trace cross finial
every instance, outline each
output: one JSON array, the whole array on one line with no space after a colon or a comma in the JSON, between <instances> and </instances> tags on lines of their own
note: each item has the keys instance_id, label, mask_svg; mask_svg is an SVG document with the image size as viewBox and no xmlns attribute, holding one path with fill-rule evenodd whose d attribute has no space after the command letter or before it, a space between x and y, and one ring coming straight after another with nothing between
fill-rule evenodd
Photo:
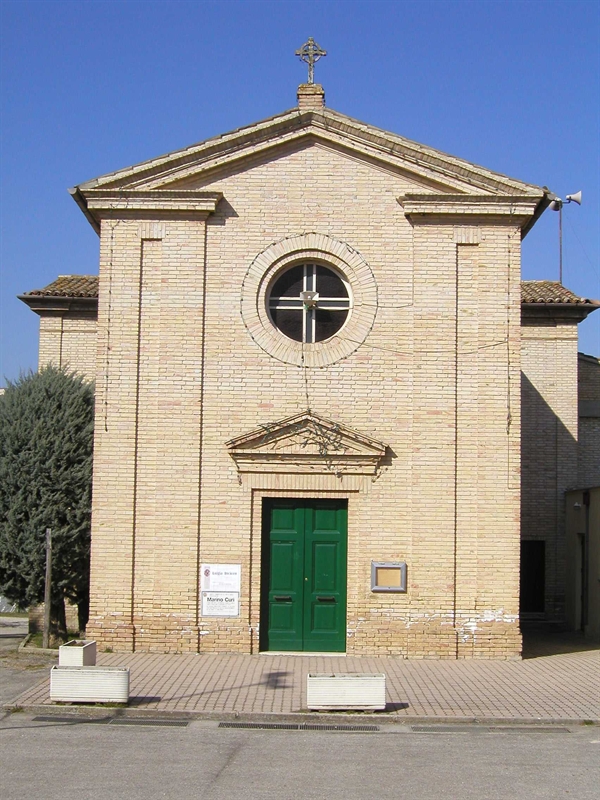
<instances>
[{"instance_id":1,"label":"cross finial","mask_svg":"<svg viewBox=\"0 0 600 800\"><path fill-rule=\"evenodd\" d=\"M312 37L310 37L307 42L300 49L295 52L295 55L299 56L301 60L308 64L308 84L314 84L314 64L323 56L327 55L326 51L322 50Z\"/></svg>"}]
</instances>

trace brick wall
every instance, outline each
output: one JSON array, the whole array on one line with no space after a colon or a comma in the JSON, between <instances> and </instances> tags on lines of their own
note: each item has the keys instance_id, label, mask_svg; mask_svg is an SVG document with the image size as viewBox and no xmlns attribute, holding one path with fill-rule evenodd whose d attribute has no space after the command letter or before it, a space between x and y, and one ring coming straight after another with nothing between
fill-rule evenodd
<instances>
[{"instance_id":1,"label":"brick wall","mask_svg":"<svg viewBox=\"0 0 600 800\"><path fill-rule=\"evenodd\" d=\"M158 651L256 651L259 623L261 498L265 496L348 497L349 504L347 652L393 654L411 657L516 657L521 650L518 622L520 379L520 231L514 221L471 216L468 229L442 218L408 222L396 198L417 188L405 178L316 145L288 150L271 159L257 158L238 173L225 170L201 183L189 179L184 187L222 191L225 199L207 220L174 215L161 220L108 217L102 222L92 549L92 604L88 635L113 648ZM261 349L250 335L240 313L242 284L251 262L275 240L315 230L358 251L371 270L378 289L375 322L364 344L344 360L305 370ZM307 408L388 445L389 458L375 480L305 474L263 475L242 481L224 444L231 439ZM200 618L198 610L198 564L205 562L242 564L241 616L236 619ZM382 596L370 592L370 560L405 560L408 564L408 593Z\"/></svg>"},{"instance_id":2,"label":"brick wall","mask_svg":"<svg viewBox=\"0 0 600 800\"><path fill-rule=\"evenodd\" d=\"M564 492L575 485L577 480L577 326L575 322L548 319L532 321L524 320L522 331L522 498L521 523L522 539L545 541L545 613L547 619L560 620L564 618L565 587L564 583L565 543Z\"/></svg>"},{"instance_id":3,"label":"brick wall","mask_svg":"<svg viewBox=\"0 0 600 800\"><path fill-rule=\"evenodd\" d=\"M96 372L96 357L97 343L96 312L65 312L61 314L38 311L40 319L39 354L38 363L40 368L50 364L68 369L84 376L89 380L94 380Z\"/></svg>"}]
</instances>

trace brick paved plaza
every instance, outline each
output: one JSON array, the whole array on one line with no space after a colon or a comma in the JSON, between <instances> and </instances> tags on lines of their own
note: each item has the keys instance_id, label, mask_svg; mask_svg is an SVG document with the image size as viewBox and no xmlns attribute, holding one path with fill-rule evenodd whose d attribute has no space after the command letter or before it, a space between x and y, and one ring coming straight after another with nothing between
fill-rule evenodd
<instances>
[{"instance_id":1,"label":"brick paved plaza","mask_svg":"<svg viewBox=\"0 0 600 800\"><path fill-rule=\"evenodd\" d=\"M100 654L98 664L110 666L128 666L131 670L131 697L128 713L144 712L223 716L228 715L290 715L306 710L306 675L310 672L384 672L387 677L388 710L377 718L388 716L396 721L420 718L454 720L571 721L600 720L600 649L579 649L572 652L557 652L560 647L548 648L543 643L537 647L538 656L518 661L490 660L407 660L388 657L296 656L225 654L190 655L172 654ZM16 699L13 703L29 710L44 707L66 708L49 703L49 681L45 680ZM556 654L544 655L544 649L553 649Z\"/></svg>"}]
</instances>

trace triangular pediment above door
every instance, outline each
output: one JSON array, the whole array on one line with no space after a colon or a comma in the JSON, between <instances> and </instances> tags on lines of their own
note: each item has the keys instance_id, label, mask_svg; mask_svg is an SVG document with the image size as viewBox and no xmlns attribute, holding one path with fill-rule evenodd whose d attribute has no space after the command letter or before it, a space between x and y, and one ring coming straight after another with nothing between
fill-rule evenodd
<instances>
[{"instance_id":1,"label":"triangular pediment above door","mask_svg":"<svg viewBox=\"0 0 600 800\"><path fill-rule=\"evenodd\" d=\"M326 473L375 474L386 452L386 445L352 429L309 412L304 413L265 425L227 442L228 449L240 472Z\"/></svg>"}]
</instances>

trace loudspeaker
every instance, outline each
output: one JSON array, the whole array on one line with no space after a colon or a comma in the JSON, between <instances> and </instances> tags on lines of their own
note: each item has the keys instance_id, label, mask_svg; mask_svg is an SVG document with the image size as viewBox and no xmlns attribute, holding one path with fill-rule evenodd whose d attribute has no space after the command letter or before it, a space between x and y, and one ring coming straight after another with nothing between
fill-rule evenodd
<instances>
[{"instance_id":1,"label":"loudspeaker","mask_svg":"<svg viewBox=\"0 0 600 800\"><path fill-rule=\"evenodd\" d=\"M583 192L579 191L578 192L574 194L570 194L566 195L566 198L567 202L575 202L580 205L581 205L582 199L582 193Z\"/></svg>"}]
</instances>

